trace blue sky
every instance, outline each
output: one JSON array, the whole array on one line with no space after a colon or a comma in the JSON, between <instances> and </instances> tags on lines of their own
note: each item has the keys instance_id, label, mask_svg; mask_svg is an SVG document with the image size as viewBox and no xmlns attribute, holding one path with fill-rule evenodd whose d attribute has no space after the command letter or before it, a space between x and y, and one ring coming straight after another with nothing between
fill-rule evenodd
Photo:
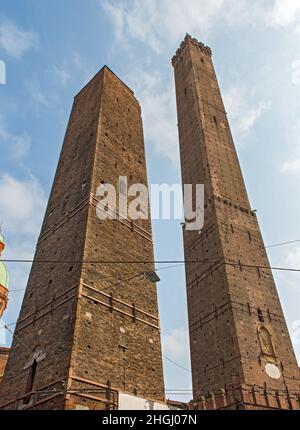
<instances>
[{"instance_id":1,"label":"blue sky","mask_svg":"<svg viewBox=\"0 0 300 430\"><path fill-rule=\"evenodd\" d=\"M174 81L170 60L186 31L212 47L215 65L253 208L257 210L266 245L300 238L299 212L300 140L300 0L209 0L138 0L125 1L75 0L53 1L27 0L0 0L0 60L5 61L7 69L7 85L0 85L0 216L7 242L6 258L31 258L33 253L64 135L73 97L105 63L133 89L142 106L149 179L151 183L180 183L180 177ZM164 355L189 369L185 284L183 267L160 271L159 298ZM275 273L278 289L297 354L300 359L300 273ZM180 221L153 221L156 259L183 259ZM300 267L300 244L270 248L269 256L273 266ZM190 373L165 360L166 385L168 389L191 389ZM10 290L26 287L29 266L10 264ZM23 291L12 291L5 321L10 324L17 319Z\"/></svg>"}]
</instances>

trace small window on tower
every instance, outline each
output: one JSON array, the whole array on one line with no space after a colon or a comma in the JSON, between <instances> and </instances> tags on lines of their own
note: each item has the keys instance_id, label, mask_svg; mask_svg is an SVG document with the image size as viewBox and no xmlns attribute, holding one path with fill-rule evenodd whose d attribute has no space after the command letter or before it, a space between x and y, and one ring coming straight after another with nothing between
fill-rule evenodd
<instances>
[{"instance_id":1,"label":"small window on tower","mask_svg":"<svg viewBox=\"0 0 300 430\"><path fill-rule=\"evenodd\" d=\"M262 323L264 322L264 317L263 312L259 307L257 311L259 321Z\"/></svg>"},{"instance_id":2,"label":"small window on tower","mask_svg":"<svg viewBox=\"0 0 300 430\"><path fill-rule=\"evenodd\" d=\"M188 89L184 88L184 95L187 96L187 90Z\"/></svg>"}]
</instances>

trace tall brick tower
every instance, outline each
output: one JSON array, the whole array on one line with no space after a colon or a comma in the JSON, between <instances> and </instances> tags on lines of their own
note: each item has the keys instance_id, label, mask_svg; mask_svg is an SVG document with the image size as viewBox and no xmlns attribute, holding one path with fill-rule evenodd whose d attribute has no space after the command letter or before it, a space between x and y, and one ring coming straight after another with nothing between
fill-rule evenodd
<instances>
[{"instance_id":1,"label":"tall brick tower","mask_svg":"<svg viewBox=\"0 0 300 430\"><path fill-rule=\"evenodd\" d=\"M199 402L198 407L215 409L222 408L234 409L299 408L299 371L255 213L251 209L212 61L210 48L187 35L172 60L175 72L181 163L183 184L205 184L205 224L202 232L184 230L184 241L190 337L194 399ZM195 265L187 262L199 260Z\"/></svg>"},{"instance_id":2,"label":"tall brick tower","mask_svg":"<svg viewBox=\"0 0 300 430\"><path fill-rule=\"evenodd\" d=\"M116 407L119 391L158 400L164 400L164 388L156 285L143 275L154 270L153 264L142 261L154 261L150 219L131 221L123 217L101 221L96 214L96 207L102 207L95 194L99 184L108 183L118 187L119 176L128 176L128 186L132 183L147 184L146 166L140 106L133 93L114 73L105 66L75 98L53 185L24 299L15 332L11 351L0 392L0 407L4 409L111 409Z\"/></svg>"}]
</instances>

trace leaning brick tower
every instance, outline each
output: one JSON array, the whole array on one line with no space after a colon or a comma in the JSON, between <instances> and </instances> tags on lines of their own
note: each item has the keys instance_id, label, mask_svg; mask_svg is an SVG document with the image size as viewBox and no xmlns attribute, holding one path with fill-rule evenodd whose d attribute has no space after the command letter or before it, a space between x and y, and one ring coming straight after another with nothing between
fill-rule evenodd
<instances>
[{"instance_id":1,"label":"leaning brick tower","mask_svg":"<svg viewBox=\"0 0 300 430\"><path fill-rule=\"evenodd\" d=\"M153 270L153 247L150 218L133 221L114 213L112 219L100 220L95 210L106 210L97 197L97 188L106 182L119 188L119 176L127 176L129 186L137 183L147 185L147 179L141 110L133 93L109 68L104 67L79 93L75 98L60 157L19 318L16 327L9 359L0 390L0 409L116 409L119 391L155 400L164 400L164 390L159 322L156 285L150 275Z\"/></svg>"},{"instance_id":2,"label":"leaning brick tower","mask_svg":"<svg viewBox=\"0 0 300 430\"><path fill-rule=\"evenodd\" d=\"M205 224L201 232L184 229L184 242L193 387L196 407L214 409L267 409L272 408L299 409L300 376L298 367L255 213L251 209L212 61L210 48L187 35L172 60L175 73L182 179L185 184L205 184ZM199 260L195 265L187 262Z\"/></svg>"}]
</instances>

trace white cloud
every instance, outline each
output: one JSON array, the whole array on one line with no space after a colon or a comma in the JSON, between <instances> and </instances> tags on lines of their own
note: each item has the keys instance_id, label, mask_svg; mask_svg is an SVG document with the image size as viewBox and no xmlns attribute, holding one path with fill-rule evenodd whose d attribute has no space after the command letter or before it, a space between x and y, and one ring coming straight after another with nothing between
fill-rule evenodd
<instances>
[{"instance_id":1,"label":"white cloud","mask_svg":"<svg viewBox=\"0 0 300 430\"><path fill-rule=\"evenodd\" d=\"M44 107L49 107L51 104L50 100L50 96L46 95L42 89L40 84L38 80L37 79L33 79L25 82L25 85L30 94L31 98L36 105L36 106L40 105Z\"/></svg>"},{"instance_id":2,"label":"white cloud","mask_svg":"<svg viewBox=\"0 0 300 430\"><path fill-rule=\"evenodd\" d=\"M233 132L237 139L244 139L255 126L264 113L271 108L271 101L259 101L256 105L252 105L249 101L251 99L251 95L245 87L241 87L234 85L224 91L224 101L232 127Z\"/></svg>"},{"instance_id":3,"label":"white cloud","mask_svg":"<svg viewBox=\"0 0 300 430\"><path fill-rule=\"evenodd\" d=\"M71 57L69 63L71 70L76 70L77 76L80 81L82 85L86 84L92 77L96 72L94 67L88 62L86 58L85 58L77 52L75 52Z\"/></svg>"},{"instance_id":4,"label":"white cloud","mask_svg":"<svg viewBox=\"0 0 300 430\"><path fill-rule=\"evenodd\" d=\"M5 227L5 231L18 235L37 235L41 224L41 220L44 212L46 199L45 196L44 191L38 181L34 176L30 176L23 180L19 180L8 174L3 174L0 178L0 194L1 198L0 215L0 219L3 223Z\"/></svg>"},{"instance_id":5,"label":"white cloud","mask_svg":"<svg viewBox=\"0 0 300 430\"><path fill-rule=\"evenodd\" d=\"M292 64L292 75L291 79L293 84L297 85L300 84L300 60L298 59L296 60L294 60Z\"/></svg>"},{"instance_id":6,"label":"white cloud","mask_svg":"<svg viewBox=\"0 0 300 430\"><path fill-rule=\"evenodd\" d=\"M179 150L177 124L176 106L175 91L172 84L166 84L161 74L155 71L151 73L148 69L141 70L133 68L134 71L129 74L128 81L131 87L134 88L138 99L141 103L145 135L146 144L149 142L153 147L156 153L167 158L177 166L179 162ZM254 128L265 112L271 108L271 101L266 101L250 102L255 98L251 92L245 87L241 87L234 85L224 92L224 98L229 117L235 137L241 142Z\"/></svg>"},{"instance_id":7,"label":"white cloud","mask_svg":"<svg viewBox=\"0 0 300 430\"><path fill-rule=\"evenodd\" d=\"M285 263L286 267L293 268L300 268L300 247L295 247L295 249L289 251L286 255L285 259Z\"/></svg>"},{"instance_id":8,"label":"white cloud","mask_svg":"<svg viewBox=\"0 0 300 430\"><path fill-rule=\"evenodd\" d=\"M300 24L298 24L295 29L295 33L298 34L300 34Z\"/></svg>"},{"instance_id":9,"label":"white cloud","mask_svg":"<svg viewBox=\"0 0 300 430\"><path fill-rule=\"evenodd\" d=\"M300 0L253 0L249 6L249 0L201 0L190 0L186 2L179 0L135 0L125 4L121 1L106 0L101 3L104 10L110 19L114 27L115 37L118 42L126 43L126 39L136 39L146 44L156 53L160 53L173 46L181 40L186 32L201 37L207 38L210 32L218 29L220 25L230 25L248 24L254 26L274 26L287 27L296 23L300 8Z\"/></svg>"},{"instance_id":10,"label":"white cloud","mask_svg":"<svg viewBox=\"0 0 300 430\"><path fill-rule=\"evenodd\" d=\"M17 59L21 58L29 49L37 45L38 37L36 33L31 31L25 30L19 27L14 23L8 20L2 20L0 23L0 47L9 55Z\"/></svg>"},{"instance_id":11,"label":"white cloud","mask_svg":"<svg viewBox=\"0 0 300 430\"><path fill-rule=\"evenodd\" d=\"M188 330L182 327L171 330L168 334L163 335L162 340L163 350L166 355L167 356L175 361L180 360L189 356L189 337Z\"/></svg>"},{"instance_id":12,"label":"white cloud","mask_svg":"<svg viewBox=\"0 0 300 430\"><path fill-rule=\"evenodd\" d=\"M6 240L5 254L2 255L6 259L24 259L29 260L33 258L35 247L36 239L39 232L44 212L46 201L45 195L41 186L35 177L31 176L26 177L23 181L7 174L0 175L0 194L1 198L0 213L0 222L3 222L2 231ZM9 275L9 300L8 307L4 314L4 319L6 323L11 323L16 320L20 309L24 291L19 291L25 288L30 270L31 263L7 263ZM9 345L11 336L9 335L6 339L7 345ZM11 329L15 329L12 325Z\"/></svg>"},{"instance_id":13,"label":"white cloud","mask_svg":"<svg viewBox=\"0 0 300 430\"><path fill-rule=\"evenodd\" d=\"M26 132L21 135L14 134L9 131L4 123L3 119L0 115L0 140L4 141L7 145L7 150L9 154L11 159L18 162L22 162L25 157L27 156L30 149L31 143L31 139Z\"/></svg>"},{"instance_id":14,"label":"white cloud","mask_svg":"<svg viewBox=\"0 0 300 430\"><path fill-rule=\"evenodd\" d=\"M294 345L299 347L298 348L299 350L300 340L300 320L295 320L291 325L291 339Z\"/></svg>"},{"instance_id":15,"label":"white cloud","mask_svg":"<svg viewBox=\"0 0 300 430\"><path fill-rule=\"evenodd\" d=\"M65 86L71 82L77 85L80 90L94 75L96 69L83 57L77 52L73 52L64 59L61 64L54 64L41 75L36 75L25 81L25 86L28 92L36 110L40 108L54 108L57 110L61 100L61 86Z\"/></svg>"},{"instance_id":16,"label":"white cloud","mask_svg":"<svg viewBox=\"0 0 300 430\"><path fill-rule=\"evenodd\" d=\"M115 29L115 36L119 41L123 38L127 37L137 39L147 44L154 52L159 53L165 50L169 45L177 42L186 32L199 34L209 30L213 26L214 20L225 4L225 0L191 0L188 3L181 0L144 0L143 2L135 0L125 6L123 2L117 2L105 1L103 5L104 9L112 21Z\"/></svg>"},{"instance_id":17,"label":"white cloud","mask_svg":"<svg viewBox=\"0 0 300 430\"><path fill-rule=\"evenodd\" d=\"M92 77L97 71L95 67L91 64L81 55L77 52L72 52L60 65L56 64L50 72L56 79L61 85L65 85L71 81L78 80L80 83L80 85L85 85Z\"/></svg>"},{"instance_id":18,"label":"white cloud","mask_svg":"<svg viewBox=\"0 0 300 430\"><path fill-rule=\"evenodd\" d=\"M174 88L170 86L166 86L161 75L155 71L151 73L146 70L136 70L129 78L130 84L135 90L137 97L141 104L146 141L153 145L155 152L171 160L173 163L178 164L179 160L179 151L177 127L176 106L175 93Z\"/></svg>"},{"instance_id":19,"label":"white cloud","mask_svg":"<svg viewBox=\"0 0 300 430\"><path fill-rule=\"evenodd\" d=\"M287 146L287 149L284 154L288 157L283 161L281 163L279 167L280 171L285 174L296 175L300 174L300 148L299 143L300 125L300 121L296 121L294 120L292 124L288 127L287 132L285 138Z\"/></svg>"},{"instance_id":20,"label":"white cloud","mask_svg":"<svg viewBox=\"0 0 300 430\"><path fill-rule=\"evenodd\" d=\"M110 1L106 0L102 2L102 5L104 9L107 14L111 19L114 26L115 36L116 40L118 41L122 40L122 39L124 35L124 14L125 16L124 6L122 3L116 4L112 4Z\"/></svg>"},{"instance_id":21,"label":"white cloud","mask_svg":"<svg viewBox=\"0 0 300 430\"><path fill-rule=\"evenodd\" d=\"M300 173L300 158L295 158L297 159L289 160L283 163L282 168L282 172L285 173L297 174Z\"/></svg>"},{"instance_id":22,"label":"white cloud","mask_svg":"<svg viewBox=\"0 0 300 430\"><path fill-rule=\"evenodd\" d=\"M63 67L55 66L54 65L53 72L54 74L62 85L64 85L68 82L69 82L71 78L71 74L70 74L68 69Z\"/></svg>"},{"instance_id":23,"label":"white cloud","mask_svg":"<svg viewBox=\"0 0 300 430\"><path fill-rule=\"evenodd\" d=\"M124 51L130 54L134 39L143 42L149 47L148 60L150 54L150 65L146 65L143 69L132 67L128 77L129 85L133 87L141 104L143 114L146 143L149 141L154 148L155 152L169 159L174 163L178 164L179 156L175 92L173 86L173 81L170 74L168 84L162 76L156 72L152 62L151 52L160 53L166 50L173 51L186 32L193 34L207 33L213 28L217 20L233 22L239 19L256 22L255 18L260 14L265 17L260 7L251 8L251 14L245 1L239 2L239 6L231 0L196 1L192 0L187 3L177 0L146 0L142 2L135 0L128 4L106 0L103 5L105 11L112 21L119 50L121 44ZM242 139L251 131L258 121L271 105L270 101L264 101L249 103L249 95L245 88L232 87L225 95L228 108L236 137Z\"/></svg>"},{"instance_id":24,"label":"white cloud","mask_svg":"<svg viewBox=\"0 0 300 430\"><path fill-rule=\"evenodd\" d=\"M300 10L300 0L275 0L273 3L273 7L270 13L266 17L266 23L271 25L280 26L284 26L282 27L288 26L294 23L300 15L299 16Z\"/></svg>"},{"instance_id":25,"label":"white cloud","mask_svg":"<svg viewBox=\"0 0 300 430\"><path fill-rule=\"evenodd\" d=\"M27 135L29 134L25 133L22 135L11 136L11 140L9 148L9 152L12 159L18 162L20 162L28 155L31 145L31 138Z\"/></svg>"}]
</instances>

